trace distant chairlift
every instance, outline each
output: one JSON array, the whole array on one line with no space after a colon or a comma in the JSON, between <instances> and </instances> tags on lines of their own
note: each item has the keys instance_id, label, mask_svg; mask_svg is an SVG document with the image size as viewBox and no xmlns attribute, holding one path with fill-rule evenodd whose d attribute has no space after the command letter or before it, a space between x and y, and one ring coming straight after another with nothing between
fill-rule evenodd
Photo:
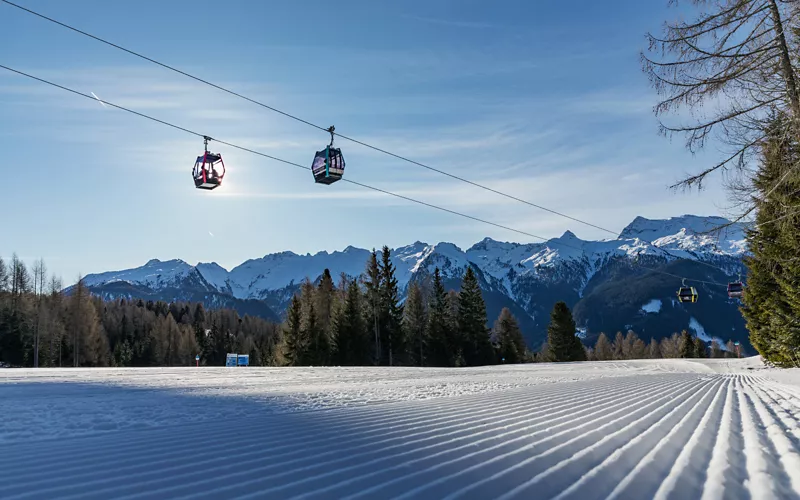
<instances>
[{"instance_id":1,"label":"distant chairlift","mask_svg":"<svg viewBox=\"0 0 800 500\"><path fill-rule=\"evenodd\" d=\"M196 188L208 190L213 190L221 185L225 172L225 166L221 154L217 154L209 152L207 147L210 137L204 135L204 151L203 155L197 157L192 173ZM217 167L221 166L221 174Z\"/></svg>"},{"instance_id":2,"label":"distant chairlift","mask_svg":"<svg viewBox=\"0 0 800 500\"><path fill-rule=\"evenodd\" d=\"M677 293L678 298L679 302L685 303L686 302L690 302L694 303L697 302L698 295L695 288L686 286L684 278L682 284Z\"/></svg>"},{"instance_id":3,"label":"distant chairlift","mask_svg":"<svg viewBox=\"0 0 800 500\"><path fill-rule=\"evenodd\" d=\"M335 126L330 126L328 131L331 135L331 142L323 151L317 151L311 167L315 182L328 185L340 180L343 176L345 165L344 159L340 149L333 147Z\"/></svg>"}]
</instances>

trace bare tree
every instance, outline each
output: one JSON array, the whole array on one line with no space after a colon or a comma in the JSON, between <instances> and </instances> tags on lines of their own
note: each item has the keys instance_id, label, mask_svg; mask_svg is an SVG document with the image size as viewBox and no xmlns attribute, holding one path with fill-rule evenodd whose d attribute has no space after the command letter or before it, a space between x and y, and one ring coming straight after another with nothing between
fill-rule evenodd
<instances>
[{"instance_id":1,"label":"bare tree","mask_svg":"<svg viewBox=\"0 0 800 500\"><path fill-rule=\"evenodd\" d=\"M12 300L12 310L18 311L23 304L23 298L24 294L30 291L30 275L24 262L14 253L11 260L10 267L11 288Z\"/></svg>"},{"instance_id":2,"label":"bare tree","mask_svg":"<svg viewBox=\"0 0 800 500\"><path fill-rule=\"evenodd\" d=\"M6 267L4 260L0 256L0 292L3 292L7 290L9 285L9 273Z\"/></svg>"},{"instance_id":3,"label":"bare tree","mask_svg":"<svg viewBox=\"0 0 800 500\"><path fill-rule=\"evenodd\" d=\"M62 290L63 286L61 278L54 275L50 278L49 291L51 303L51 307L55 312L53 322L57 321L58 311L61 311L62 301ZM63 325L60 324L51 329L50 342L50 352L52 357L54 352L53 345L54 340L58 342L58 366L62 367L62 349L64 332Z\"/></svg>"},{"instance_id":4,"label":"bare tree","mask_svg":"<svg viewBox=\"0 0 800 500\"><path fill-rule=\"evenodd\" d=\"M33 291L36 297L36 309L34 335L34 367L38 369L39 363L39 348L42 325L42 297L45 285L47 269L43 257L34 262L32 269L33 273Z\"/></svg>"},{"instance_id":5,"label":"bare tree","mask_svg":"<svg viewBox=\"0 0 800 500\"><path fill-rule=\"evenodd\" d=\"M800 46L790 28L795 26L799 12L796 0L689 0L700 12L692 22L680 21L665 23L662 36L647 35L651 56L641 55L644 70L662 99L653 109L660 120L661 133L668 136L677 133L686 134L686 147L693 152L703 148L711 137L715 137L727 148L721 161L697 173L687 176L672 187L687 189L694 187L701 189L707 176L715 171L730 172L746 179L749 162L760 151L768 124L778 116L787 116L785 133L800 137L800 98L795 56ZM678 111L683 107L690 108L693 123L682 125L670 125L661 120L662 115ZM750 204L741 210L742 217L754 208L754 200L752 196L742 198Z\"/></svg>"}]
</instances>

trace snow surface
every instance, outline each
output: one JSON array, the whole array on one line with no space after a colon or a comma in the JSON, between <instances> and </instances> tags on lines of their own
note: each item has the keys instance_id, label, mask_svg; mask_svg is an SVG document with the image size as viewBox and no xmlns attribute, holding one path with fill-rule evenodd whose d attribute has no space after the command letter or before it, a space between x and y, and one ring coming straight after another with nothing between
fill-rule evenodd
<instances>
[{"instance_id":1,"label":"snow surface","mask_svg":"<svg viewBox=\"0 0 800 500\"><path fill-rule=\"evenodd\" d=\"M383 368L258 368L0 369L0 398L2 402L0 476L3 498L637 498L797 498L800 494L800 370L767 369L757 357L744 359L662 360L524 365L458 369Z\"/></svg>"},{"instance_id":2,"label":"snow surface","mask_svg":"<svg viewBox=\"0 0 800 500\"><path fill-rule=\"evenodd\" d=\"M690 317L689 329L694 331L696 336L702 340L706 342L710 342L716 340L719 345L721 349L726 350L725 343L720 337L713 336L708 334L705 329L694 317Z\"/></svg>"},{"instance_id":3,"label":"snow surface","mask_svg":"<svg viewBox=\"0 0 800 500\"><path fill-rule=\"evenodd\" d=\"M642 310L647 313L656 313L660 312L662 305L662 301L659 299L653 299L642 306Z\"/></svg>"}]
</instances>

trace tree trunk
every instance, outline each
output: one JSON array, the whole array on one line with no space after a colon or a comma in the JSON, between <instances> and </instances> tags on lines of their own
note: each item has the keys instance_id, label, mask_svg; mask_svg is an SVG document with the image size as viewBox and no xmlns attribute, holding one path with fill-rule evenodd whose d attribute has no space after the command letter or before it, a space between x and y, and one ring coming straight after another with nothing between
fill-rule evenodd
<instances>
[{"instance_id":1,"label":"tree trunk","mask_svg":"<svg viewBox=\"0 0 800 500\"><path fill-rule=\"evenodd\" d=\"M786 83L787 91L793 116L793 121L795 125L795 133L798 132L797 127L798 119L800 119L800 98L798 94L795 76L791 62L790 54L787 42L785 37L783 24L778 6L776 0L769 0L770 9L777 34L777 40L780 48L781 58L781 70Z\"/></svg>"}]
</instances>

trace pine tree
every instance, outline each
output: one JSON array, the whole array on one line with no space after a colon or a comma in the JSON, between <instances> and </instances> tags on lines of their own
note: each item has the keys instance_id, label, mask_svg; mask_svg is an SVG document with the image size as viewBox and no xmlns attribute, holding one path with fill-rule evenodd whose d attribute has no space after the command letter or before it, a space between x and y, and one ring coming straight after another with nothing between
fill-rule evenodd
<instances>
[{"instance_id":1,"label":"pine tree","mask_svg":"<svg viewBox=\"0 0 800 500\"><path fill-rule=\"evenodd\" d=\"M595 358L599 361L605 361L613 359L613 354L612 347L605 333L601 333L598 338L595 345L594 352Z\"/></svg>"},{"instance_id":2,"label":"pine tree","mask_svg":"<svg viewBox=\"0 0 800 500\"><path fill-rule=\"evenodd\" d=\"M585 350L580 340L576 335L576 326L571 312L565 302L561 301L555 304L551 314L551 321L548 327L548 344L553 361L559 362L568 361L582 361L586 359L586 355Z\"/></svg>"},{"instance_id":3,"label":"pine tree","mask_svg":"<svg viewBox=\"0 0 800 500\"><path fill-rule=\"evenodd\" d=\"M302 307L298 295L293 295L287 314L287 318L284 333L286 351L285 355L290 365L298 366L304 364L307 358L306 353L308 344L308 340L302 327Z\"/></svg>"},{"instance_id":4,"label":"pine tree","mask_svg":"<svg viewBox=\"0 0 800 500\"><path fill-rule=\"evenodd\" d=\"M502 363L507 364L514 364L524 362L527 350L524 338L518 324L517 320L508 308L504 307L495 322L493 330L498 343L498 355Z\"/></svg>"},{"instance_id":5,"label":"pine tree","mask_svg":"<svg viewBox=\"0 0 800 500\"><path fill-rule=\"evenodd\" d=\"M679 346L681 358L691 358L695 357L696 350L694 342L691 335L689 334L687 330L683 330L681 333Z\"/></svg>"},{"instance_id":6,"label":"pine tree","mask_svg":"<svg viewBox=\"0 0 800 500\"><path fill-rule=\"evenodd\" d=\"M356 280L352 280L347 285L347 294L344 305L336 314L333 321L336 341L336 348L338 363L345 366L369 365L369 341L367 329L362 312L362 295Z\"/></svg>"},{"instance_id":7,"label":"pine tree","mask_svg":"<svg viewBox=\"0 0 800 500\"><path fill-rule=\"evenodd\" d=\"M704 341L698 337L695 337L694 342L694 357L699 358L707 358L706 349L707 347Z\"/></svg>"},{"instance_id":8,"label":"pine tree","mask_svg":"<svg viewBox=\"0 0 800 500\"><path fill-rule=\"evenodd\" d=\"M389 247L385 245L382 249L382 255L380 267L380 290L382 314L381 331L381 345L386 345L384 363L391 366L406 364L408 360L407 344L402 326L403 316L403 307L399 305L399 296L398 281L395 276L395 269L391 261L391 255Z\"/></svg>"},{"instance_id":9,"label":"pine tree","mask_svg":"<svg viewBox=\"0 0 800 500\"><path fill-rule=\"evenodd\" d=\"M403 325L405 336L408 342L411 361L414 366L425 366L427 358L426 352L428 343L426 326L427 322L426 312L421 289L418 283L414 281L409 284L404 310Z\"/></svg>"},{"instance_id":10,"label":"pine tree","mask_svg":"<svg viewBox=\"0 0 800 500\"><path fill-rule=\"evenodd\" d=\"M462 281L459 296L457 324L461 342L461 347L466 365L473 366L491 364L494 360L494 354L486 326L487 321L485 304L478 280L471 266L467 266ZM519 355L524 354L524 349Z\"/></svg>"},{"instance_id":11,"label":"pine tree","mask_svg":"<svg viewBox=\"0 0 800 500\"><path fill-rule=\"evenodd\" d=\"M434 270L433 286L428 309L429 309L427 335L430 345L430 365L435 366L450 366L451 352L448 340L450 335L449 333L448 312L447 294L444 288L438 266Z\"/></svg>"}]
</instances>

